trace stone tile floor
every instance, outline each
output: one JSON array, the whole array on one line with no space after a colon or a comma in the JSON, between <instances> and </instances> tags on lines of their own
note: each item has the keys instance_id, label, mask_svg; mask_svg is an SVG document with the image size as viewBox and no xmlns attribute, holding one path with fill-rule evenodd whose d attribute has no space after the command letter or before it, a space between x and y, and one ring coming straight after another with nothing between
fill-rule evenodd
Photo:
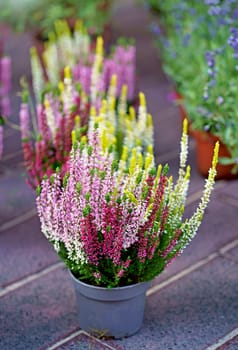
<instances>
[{"instance_id":1,"label":"stone tile floor","mask_svg":"<svg viewBox=\"0 0 238 350\"><path fill-rule=\"evenodd\" d=\"M148 292L144 323L140 332L129 338L114 341L110 340L96 339L81 330L77 319L76 304L73 286L66 270L40 231L40 227L35 208L35 196L25 183L19 132L6 127L4 142L4 157L0 163L0 350L38 350L42 349L119 350L238 350L238 344L238 180L217 182L206 216L197 236L181 257L156 279ZM131 0L124 0L115 6L112 19L112 41L121 36L135 37L137 50L138 90L145 91L149 110L154 117L156 160L163 163L169 162L172 174L176 174L178 167L178 157L181 127L178 109L168 101L167 95L172 88L162 71L159 53L154 46L152 36L149 31L151 16L144 8ZM22 75L30 76L28 50L32 43L29 35L15 35L3 28L6 50L13 58L12 121L17 122L20 98L16 96L19 89L19 80ZM190 140L190 162L193 168L186 215L190 215L197 203L205 180L197 173L193 140Z\"/></svg>"}]
</instances>

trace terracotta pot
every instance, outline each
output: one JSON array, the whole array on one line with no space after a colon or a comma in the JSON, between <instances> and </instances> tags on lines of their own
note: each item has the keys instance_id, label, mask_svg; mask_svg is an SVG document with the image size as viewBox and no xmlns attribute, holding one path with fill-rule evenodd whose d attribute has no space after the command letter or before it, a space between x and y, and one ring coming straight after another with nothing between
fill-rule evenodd
<instances>
[{"instance_id":1,"label":"terracotta pot","mask_svg":"<svg viewBox=\"0 0 238 350\"><path fill-rule=\"evenodd\" d=\"M193 131L191 127L191 121L190 121L186 110L183 104L183 97L179 92L175 91L174 94L174 98L178 107L180 113L182 124L185 118L188 120L188 132L189 136L193 136Z\"/></svg>"},{"instance_id":2,"label":"terracotta pot","mask_svg":"<svg viewBox=\"0 0 238 350\"><path fill-rule=\"evenodd\" d=\"M197 166L199 171L203 176L207 177L210 166L211 167L213 155L213 152L216 141L220 141L219 157L230 157L230 154L226 147L219 139L219 138L207 132L197 131L199 130L193 130L193 136L196 142L196 156ZM238 173L234 174L233 175L231 171L234 165L225 165L218 163L217 168L217 173L216 180L223 179L231 179L238 178Z\"/></svg>"}]
</instances>

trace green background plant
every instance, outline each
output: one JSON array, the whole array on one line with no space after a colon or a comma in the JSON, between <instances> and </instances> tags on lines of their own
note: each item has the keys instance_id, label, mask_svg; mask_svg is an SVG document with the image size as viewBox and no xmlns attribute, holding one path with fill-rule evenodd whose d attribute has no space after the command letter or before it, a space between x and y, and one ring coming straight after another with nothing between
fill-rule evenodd
<instances>
[{"instance_id":1,"label":"green background plant","mask_svg":"<svg viewBox=\"0 0 238 350\"><path fill-rule=\"evenodd\" d=\"M83 20L86 27L91 29L95 33L101 33L110 16L110 7L112 3L112 0L36 0L11 0L7 1L1 0L0 7L0 21L7 23L15 30L19 31L38 30L46 34L53 29L55 20L68 18L73 19L79 18Z\"/></svg>"}]
</instances>

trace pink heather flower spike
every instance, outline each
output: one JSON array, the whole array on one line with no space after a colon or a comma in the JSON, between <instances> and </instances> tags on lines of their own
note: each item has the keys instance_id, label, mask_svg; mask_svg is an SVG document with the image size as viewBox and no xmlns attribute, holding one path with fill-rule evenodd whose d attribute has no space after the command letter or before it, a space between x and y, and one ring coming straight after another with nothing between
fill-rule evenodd
<instances>
[{"instance_id":1,"label":"pink heather flower spike","mask_svg":"<svg viewBox=\"0 0 238 350\"><path fill-rule=\"evenodd\" d=\"M21 131L22 139L29 139L30 137L30 127L29 122L30 124L30 118L29 113L28 104L24 103L22 103L20 109L20 115L19 113L20 120L20 127Z\"/></svg>"},{"instance_id":2,"label":"pink heather flower spike","mask_svg":"<svg viewBox=\"0 0 238 350\"><path fill-rule=\"evenodd\" d=\"M4 57L0 58L0 114L1 114L6 117L9 117L11 112L10 105L10 98L9 96L11 88L11 61L10 57L5 56L7 57Z\"/></svg>"},{"instance_id":3,"label":"pink heather flower spike","mask_svg":"<svg viewBox=\"0 0 238 350\"><path fill-rule=\"evenodd\" d=\"M5 95L9 94L11 87L11 58L6 56L1 58L0 63L1 81L3 94Z\"/></svg>"},{"instance_id":4,"label":"pink heather flower spike","mask_svg":"<svg viewBox=\"0 0 238 350\"><path fill-rule=\"evenodd\" d=\"M4 126L0 125L0 160L2 158L3 150L3 127Z\"/></svg>"}]
</instances>

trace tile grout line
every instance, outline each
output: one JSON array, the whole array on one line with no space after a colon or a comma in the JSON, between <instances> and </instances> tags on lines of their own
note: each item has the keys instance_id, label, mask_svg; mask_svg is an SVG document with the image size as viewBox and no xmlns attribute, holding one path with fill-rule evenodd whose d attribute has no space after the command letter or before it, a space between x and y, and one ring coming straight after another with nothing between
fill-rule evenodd
<instances>
[{"instance_id":1,"label":"tile grout line","mask_svg":"<svg viewBox=\"0 0 238 350\"><path fill-rule=\"evenodd\" d=\"M157 284L149 289L146 294L148 296L152 295L171 284L176 281L184 277L190 273L196 270L205 265L216 258L222 255L224 257L225 257L225 253L234 248L238 245L238 239L236 239L217 251L200 260L196 263L189 267L184 269L180 272L172 276L166 280L158 284Z\"/></svg>"},{"instance_id":2,"label":"tile grout line","mask_svg":"<svg viewBox=\"0 0 238 350\"><path fill-rule=\"evenodd\" d=\"M2 162L8 160L9 160L15 157L16 156L20 155L21 153L22 155L22 151L20 150L10 153L2 158L1 160Z\"/></svg>"},{"instance_id":3,"label":"tile grout line","mask_svg":"<svg viewBox=\"0 0 238 350\"><path fill-rule=\"evenodd\" d=\"M94 340L100 344L105 346L110 350L117 350L104 342L101 341L95 337L90 335L90 334L85 331L81 330L79 330L72 333L72 334L60 340L46 349L47 350L54 350L58 348L58 347L63 345L74 339L78 336L82 334L83 334L88 337Z\"/></svg>"},{"instance_id":4,"label":"tile grout line","mask_svg":"<svg viewBox=\"0 0 238 350\"><path fill-rule=\"evenodd\" d=\"M219 350L220 347L224 345L229 341L238 336L238 328L236 328L231 331L231 332L227 334L223 337L218 340L213 344L205 348L204 350Z\"/></svg>"},{"instance_id":5,"label":"tile grout line","mask_svg":"<svg viewBox=\"0 0 238 350\"><path fill-rule=\"evenodd\" d=\"M26 277L11 284L10 284L1 290L0 291L0 298L3 297L9 293L10 293L21 287L22 287L27 284L32 282L49 273L56 270L61 267L65 266L66 265L62 262L58 262L54 264L53 264L42 270L33 274L29 275Z\"/></svg>"},{"instance_id":6,"label":"tile grout line","mask_svg":"<svg viewBox=\"0 0 238 350\"><path fill-rule=\"evenodd\" d=\"M68 336L58 341L49 347L46 348L46 350L53 350L62 345L63 345L69 341L73 339L81 334L85 334L86 333L82 330L77 330L79 331L76 331L72 333Z\"/></svg>"},{"instance_id":7,"label":"tile grout line","mask_svg":"<svg viewBox=\"0 0 238 350\"><path fill-rule=\"evenodd\" d=\"M8 221L0 226L0 232L2 232L24 222L35 216L37 212L35 207L24 214L21 215L9 221Z\"/></svg>"},{"instance_id":8,"label":"tile grout line","mask_svg":"<svg viewBox=\"0 0 238 350\"><path fill-rule=\"evenodd\" d=\"M224 254L228 252L230 250L234 248L238 245L238 239L236 239L227 244L223 247L219 249L220 254Z\"/></svg>"},{"instance_id":9,"label":"tile grout line","mask_svg":"<svg viewBox=\"0 0 238 350\"><path fill-rule=\"evenodd\" d=\"M156 293L162 289L166 287L176 281L205 265L219 256L218 252L216 252L209 255L205 258L198 261L198 262L176 274L170 277L166 280L162 282L157 284L149 289L146 294L148 296L150 296Z\"/></svg>"}]
</instances>

